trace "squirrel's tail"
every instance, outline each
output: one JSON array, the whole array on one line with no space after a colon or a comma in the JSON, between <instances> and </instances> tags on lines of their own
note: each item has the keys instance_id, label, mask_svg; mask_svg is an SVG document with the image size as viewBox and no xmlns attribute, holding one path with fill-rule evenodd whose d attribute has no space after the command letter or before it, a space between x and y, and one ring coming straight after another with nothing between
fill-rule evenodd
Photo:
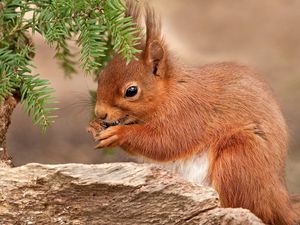
<instances>
[{"instance_id":1,"label":"squirrel's tail","mask_svg":"<svg viewBox=\"0 0 300 225\"><path fill-rule=\"evenodd\" d=\"M297 215L297 221L300 225L300 194L296 194L298 195L291 195L290 198L292 205L293 208Z\"/></svg>"}]
</instances>

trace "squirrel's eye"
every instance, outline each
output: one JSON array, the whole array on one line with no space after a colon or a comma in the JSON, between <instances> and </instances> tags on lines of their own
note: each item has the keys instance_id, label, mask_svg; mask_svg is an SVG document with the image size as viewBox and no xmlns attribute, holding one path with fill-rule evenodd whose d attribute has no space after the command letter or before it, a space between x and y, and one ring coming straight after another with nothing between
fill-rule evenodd
<instances>
[{"instance_id":1,"label":"squirrel's eye","mask_svg":"<svg viewBox=\"0 0 300 225\"><path fill-rule=\"evenodd\" d=\"M125 97L134 97L138 92L138 87L136 86L131 86L126 90Z\"/></svg>"}]
</instances>

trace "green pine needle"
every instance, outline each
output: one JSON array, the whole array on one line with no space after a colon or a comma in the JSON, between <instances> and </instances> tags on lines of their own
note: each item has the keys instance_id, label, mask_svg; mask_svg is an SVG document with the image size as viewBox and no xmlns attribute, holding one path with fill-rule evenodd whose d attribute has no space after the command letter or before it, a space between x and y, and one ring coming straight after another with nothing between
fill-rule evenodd
<instances>
[{"instance_id":1,"label":"green pine needle","mask_svg":"<svg viewBox=\"0 0 300 225\"><path fill-rule=\"evenodd\" d=\"M140 31L136 28L132 18L125 16L126 7L122 0L83 0L79 1L69 0L2 0L0 3L0 103L4 101L8 96L13 95L17 92L21 95L21 100L26 112L31 116L33 123L39 125L44 129L48 127L53 122L55 117L52 113L57 109L51 106L56 103L53 94L53 89L49 87L49 81L42 79L37 75L31 75L32 61L35 54L35 50L32 46L30 35L37 33L41 34L48 44L55 47L55 57L68 77L76 73L75 65L80 64L86 73L98 76L100 71L107 63L115 53L119 53L125 58L127 63L132 59L135 59L135 55L140 51L135 47L139 44L140 39L138 35ZM71 49L69 43L76 43L80 50L79 63L75 53Z\"/></svg>"}]
</instances>

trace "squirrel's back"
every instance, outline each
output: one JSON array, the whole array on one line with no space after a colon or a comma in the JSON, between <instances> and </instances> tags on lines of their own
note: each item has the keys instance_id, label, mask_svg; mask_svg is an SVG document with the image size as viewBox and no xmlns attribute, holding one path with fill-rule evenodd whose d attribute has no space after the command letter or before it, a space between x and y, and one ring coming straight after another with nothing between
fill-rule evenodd
<instances>
[{"instance_id":1,"label":"squirrel's back","mask_svg":"<svg viewBox=\"0 0 300 225\"><path fill-rule=\"evenodd\" d=\"M237 129L240 127L251 126L255 127L255 134L266 141L273 143L278 143L281 148L277 151L286 152L287 142L287 136L286 125L280 109L270 87L258 73L244 65L228 62L224 63L210 64L198 68L190 69L182 69L178 68L173 71L173 82L168 92L169 100L164 107L163 112L168 112L166 105L173 105L182 109L176 111L171 109L173 113L182 113L188 118L195 113L197 124L205 126L204 130L211 134L216 132L221 133L226 129ZM212 128L210 131L208 127Z\"/></svg>"}]
</instances>

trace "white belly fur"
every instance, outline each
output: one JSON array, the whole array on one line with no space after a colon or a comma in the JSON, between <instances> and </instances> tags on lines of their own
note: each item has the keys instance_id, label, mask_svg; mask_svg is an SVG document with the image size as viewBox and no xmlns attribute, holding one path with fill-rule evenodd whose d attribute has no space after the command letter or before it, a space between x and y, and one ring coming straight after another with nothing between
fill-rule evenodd
<instances>
[{"instance_id":1,"label":"white belly fur","mask_svg":"<svg viewBox=\"0 0 300 225\"><path fill-rule=\"evenodd\" d=\"M166 169L174 172L178 174L185 179L191 182L193 182L204 185L210 185L210 183L208 179L208 173L209 163L207 151L203 152L204 153L193 155L191 158L164 163L156 162L143 158L139 158L139 161L146 162L150 162L155 164L164 169Z\"/></svg>"}]
</instances>

